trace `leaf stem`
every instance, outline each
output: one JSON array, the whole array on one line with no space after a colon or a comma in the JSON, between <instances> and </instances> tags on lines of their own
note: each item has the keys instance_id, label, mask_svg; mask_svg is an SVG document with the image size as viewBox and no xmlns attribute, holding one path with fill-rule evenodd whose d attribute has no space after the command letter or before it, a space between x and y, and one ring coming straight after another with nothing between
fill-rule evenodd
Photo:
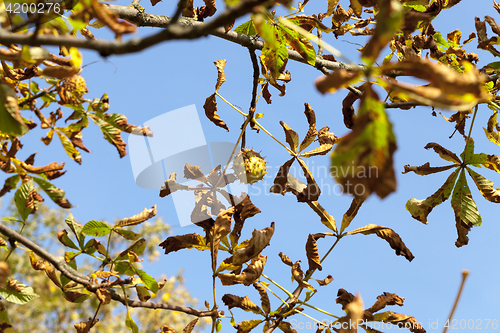
<instances>
[{"instance_id":1,"label":"leaf stem","mask_svg":"<svg viewBox=\"0 0 500 333\"><path fill-rule=\"evenodd\" d=\"M292 293L291 293L279 284L264 274L261 274L261 276L262 276L268 280L279 288L288 295L289 298L294 296L293 295Z\"/></svg>"},{"instance_id":2,"label":"leaf stem","mask_svg":"<svg viewBox=\"0 0 500 333\"><path fill-rule=\"evenodd\" d=\"M307 306L318 311L328 315L337 319L341 318L340 317L332 314L326 311L309 304L305 302L299 301L300 304Z\"/></svg>"},{"instance_id":3,"label":"leaf stem","mask_svg":"<svg viewBox=\"0 0 500 333\"><path fill-rule=\"evenodd\" d=\"M467 149L470 139L472 131L473 126L475 121L478 109L478 105L476 105L470 127L466 142L465 148L464 151L463 163L465 164L466 159L467 155Z\"/></svg>"},{"instance_id":4,"label":"leaf stem","mask_svg":"<svg viewBox=\"0 0 500 333\"><path fill-rule=\"evenodd\" d=\"M252 119L255 124L262 130L277 142L287 150L290 154L291 155L297 157L297 154L291 150L279 140L275 137L269 132L254 118L255 119Z\"/></svg>"},{"instance_id":5,"label":"leaf stem","mask_svg":"<svg viewBox=\"0 0 500 333\"><path fill-rule=\"evenodd\" d=\"M246 114L240 110L224 98L217 92L214 93L230 106L241 114L246 117L249 115L247 114Z\"/></svg>"}]
</instances>

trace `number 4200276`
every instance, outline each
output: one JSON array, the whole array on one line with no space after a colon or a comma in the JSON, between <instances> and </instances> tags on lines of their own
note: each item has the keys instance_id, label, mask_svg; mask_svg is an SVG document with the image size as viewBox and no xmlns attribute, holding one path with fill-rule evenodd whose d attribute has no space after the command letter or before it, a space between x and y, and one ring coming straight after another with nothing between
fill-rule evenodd
<instances>
[{"instance_id":1,"label":"number 4200276","mask_svg":"<svg viewBox=\"0 0 500 333\"><path fill-rule=\"evenodd\" d=\"M9 3L5 3L6 12L16 14L25 14L29 13L34 14L40 14L49 13L62 14L63 10L61 7L61 3L56 2L52 3L51 2L37 3Z\"/></svg>"}]
</instances>

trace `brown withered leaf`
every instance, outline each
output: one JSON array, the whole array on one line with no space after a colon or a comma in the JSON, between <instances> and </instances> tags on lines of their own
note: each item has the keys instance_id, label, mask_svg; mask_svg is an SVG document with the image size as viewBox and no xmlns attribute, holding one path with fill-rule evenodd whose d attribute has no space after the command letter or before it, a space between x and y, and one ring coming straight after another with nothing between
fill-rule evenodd
<instances>
[{"instance_id":1,"label":"brown withered leaf","mask_svg":"<svg viewBox=\"0 0 500 333\"><path fill-rule=\"evenodd\" d=\"M293 327L291 324L292 323L282 321L278 326L279 329L285 333L297 333L297 332Z\"/></svg>"},{"instance_id":2,"label":"brown withered leaf","mask_svg":"<svg viewBox=\"0 0 500 333\"><path fill-rule=\"evenodd\" d=\"M500 146L500 125L498 124L497 117L497 111L490 116L490 117L487 123L487 127L483 128L488 139L492 142Z\"/></svg>"},{"instance_id":3,"label":"brown withered leaf","mask_svg":"<svg viewBox=\"0 0 500 333\"><path fill-rule=\"evenodd\" d=\"M302 288L314 290L316 289L311 285L308 282L304 281L304 274L300 266L300 260L294 263L291 269L292 277L292 281L294 280L298 282L299 286Z\"/></svg>"},{"instance_id":4,"label":"brown withered leaf","mask_svg":"<svg viewBox=\"0 0 500 333\"><path fill-rule=\"evenodd\" d=\"M389 228L373 224L369 224L365 226L349 232L345 235L352 235L360 233L365 234L363 235L375 234L379 237L387 241L391 247L391 248L395 250L397 255L401 255L405 257L409 261L413 261L414 257L411 252L406 246L398 234Z\"/></svg>"},{"instance_id":5,"label":"brown withered leaf","mask_svg":"<svg viewBox=\"0 0 500 333\"><path fill-rule=\"evenodd\" d=\"M145 208L142 212L133 216L129 218L125 218L119 221L115 226L116 227L130 226L139 224L144 222L156 216L157 210L156 205L153 206L153 207L149 209Z\"/></svg>"},{"instance_id":6,"label":"brown withered leaf","mask_svg":"<svg viewBox=\"0 0 500 333\"><path fill-rule=\"evenodd\" d=\"M225 129L229 132L229 129L226 124L219 116L217 113L217 111L216 94L214 93L206 99L205 103L203 107L205 111L205 114L209 120L217 126Z\"/></svg>"},{"instance_id":7,"label":"brown withered leaf","mask_svg":"<svg viewBox=\"0 0 500 333\"><path fill-rule=\"evenodd\" d=\"M102 288L100 288L96 290L96 295L98 300L104 305L109 304L111 300L111 296L110 292L106 289Z\"/></svg>"},{"instance_id":8,"label":"brown withered leaf","mask_svg":"<svg viewBox=\"0 0 500 333\"><path fill-rule=\"evenodd\" d=\"M341 233L349 226L359 210L359 209L364 201L365 200L355 197L354 197L349 208L343 216L340 233L341 231Z\"/></svg>"},{"instance_id":9,"label":"brown withered leaf","mask_svg":"<svg viewBox=\"0 0 500 333\"><path fill-rule=\"evenodd\" d=\"M341 328L337 333L354 333L358 332L358 326L361 322L363 318L364 313L363 308L363 303L361 297L358 292L357 296L356 296L353 301L346 305L345 309L347 313L347 315L338 319L341 326ZM348 325L343 324L347 323Z\"/></svg>"},{"instance_id":10,"label":"brown withered leaf","mask_svg":"<svg viewBox=\"0 0 500 333\"><path fill-rule=\"evenodd\" d=\"M310 145L315 139L318 134L316 127L316 119L314 111L308 103L304 103L305 109L304 113L305 113L309 126L308 132L300 144L299 151L300 152L302 151Z\"/></svg>"},{"instance_id":11,"label":"brown withered leaf","mask_svg":"<svg viewBox=\"0 0 500 333\"><path fill-rule=\"evenodd\" d=\"M171 173L169 176L168 181L167 179L162 187L161 187L159 195L160 197L164 197L178 190L193 190L196 188L176 183L176 173Z\"/></svg>"},{"instance_id":12,"label":"brown withered leaf","mask_svg":"<svg viewBox=\"0 0 500 333\"><path fill-rule=\"evenodd\" d=\"M234 27L235 22L233 19L233 21L224 25L224 29L226 34Z\"/></svg>"},{"instance_id":13,"label":"brown withered leaf","mask_svg":"<svg viewBox=\"0 0 500 333\"><path fill-rule=\"evenodd\" d=\"M234 251L233 255L225 259L221 264L217 270L217 273L224 270L235 270L241 267L243 263L251 259L258 257L262 250L269 245L271 239L274 233L275 224L276 223L272 222L270 227L265 228L261 230L253 230L251 238L242 242L238 248Z\"/></svg>"},{"instance_id":14,"label":"brown withered leaf","mask_svg":"<svg viewBox=\"0 0 500 333\"><path fill-rule=\"evenodd\" d=\"M298 158L298 161L303 171L305 178L306 176L307 183L306 187L299 191L298 191L291 186L291 190L296 196L298 202L312 202L317 201L321 193L320 187L317 184L312 175L312 174L305 163L302 159ZM293 175L288 175L291 176Z\"/></svg>"},{"instance_id":15,"label":"brown withered leaf","mask_svg":"<svg viewBox=\"0 0 500 333\"><path fill-rule=\"evenodd\" d=\"M200 168L201 167L189 164L185 164L184 171L184 178L198 180L203 182L207 182L207 180Z\"/></svg>"},{"instance_id":16,"label":"brown withered leaf","mask_svg":"<svg viewBox=\"0 0 500 333\"><path fill-rule=\"evenodd\" d=\"M469 101L472 97L478 100L488 99L488 94L484 87L485 77L476 68L470 67L462 74L447 66L418 58L401 61L397 63L387 63L382 66L382 73L389 76L392 71L401 71L405 75L413 76L430 82L432 87L437 88L442 92L443 98L449 95L454 96L450 103L456 103L460 102L459 98L463 95L468 96ZM432 98L439 101L438 97L441 98L439 95L431 96L432 90L428 88L429 96L423 96L426 98ZM425 92L424 87L417 87L421 89L415 92ZM466 104L464 100L462 104ZM468 110L465 107L464 111Z\"/></svg>"},{"instance_id":17,"label":"brown withered leaf","mask_svg":"<svg viewBox=\"0 0 500 333\"><path fill-rule=\"evenodd\" d=\"M343 88L357 81L364 75L360 72L350 72L344 69L336 69L329 74L323 76L319 78L315 81L316 89L323 94L328 93L335 93L338 89Z\"/></svg>"},{"instance_id":18,"label":"brown withered leaf","mask_svg":"<svg viewBox=\"0 0 500 333\"><path fill-rule=\"evenodd\" d=\"M413 172L419 175L426 175L440 172L459 166L458 164L454 164L446 166L438 167L431 167L429 162L428 162L421 166L415 166L405 165L403 174L410 173L408 172Z\"/></svg>"},{"instance_id":19,"label":"brown withered leaf","mask_svg":"<svg viewBox=\"0 0 500 333\"><path fill-rule=\"evenodd\" d=\"M408 329L414 333L426 333L425 329L421 325L414 317L409 316L402 314L395 313L391 311L387 311L379 314L374 315L374 321L376 321L395 324L399 327Z\"/></svg>"},{"instance_id":20,"label":"brown withered leaf","mask_svg":"<svg viewBox=\"0 0 500 333\"><path fill-rule=\"evenodd\" d=\"M457 163L463 162L459 159L457 155L447 149L436 143L432 142L427 144L424 148L427 149L432 149L443 159L447 161Z\"/></svg>"},{"instance_id":21,"label":"brown withered leaf","mask_svg":"<svg viewBox=\"0 0 500 333\"><path fill-rule=\"evenodd\" d=\"M307 272L317 269L320 271L322 270L319 253L318 252L316 240L319 238L323 238L326 236L323 234L309 234L306 244L306 252L308 260L309 267Z\"/></svg>"},{"instance_id":22,"label":"brown withered leaf","mask_svg":"<svg viewBox=\"0 0 500 333\"><path fill-rule=\"evenodd\" d=\"M355 111L353 105L355 101L359 99L359 96L354 93L351 91L349 91L347 96L344 99L342 103L342 110L344 123L347 128L352 129L355 119Z\"/></svg>"},{"instance_id":23,"label":"brown withered leaf","mask_svg":"<svg viewBox=\"0 0 500 333\"><path fill-rule=\"evenodd\" d=\"M271 185L270 191L271 193L275 193L284 195L288 190L289 186L288 179L288 173L291 166L295 159L295 157L293 157L293 158L285 162L280 168L274 180L274 183L272 187Z\"/></svg>"},{"instance_id":24,"label":"brown withered leaf","mask_svg":"<svg viewBox=\"0 0 500 333\"><path fill-rule=\"evenodd\" d=\"M21 162L21 167L27 171L31 173L39 174L53 171L62 170L64 167L65 163L59 164L57 162L53 162L45 166L35 167L25 162Z\"/></svg>"},{"instance_id":25,"label":"brown withered leaf","mask_svg":"<svg viewBox=\"0 0 500 333\"><path fill-rule=\"evenodd\" d=\"M264 314L264 313L260 307L259 307L248 298L248 296L242 297L230 294L225 294L222 298L222 300L226 306L230 309L236 307L248 312L249 311L250 311L256 314Z\"/></svg>"},{"instance_id":26,"label":"brown withered leaf","mask_svg":"<svg viewBox=\"0 0 500 333\"><path fill-rule=\"evenodd\" d=\"M235 208L235 212L233 216L235 224L229 236L230 241L232 247L236 246L241 235L241 231L246 220L248 218L252 217L261 212L259 208L258 208L251 202L250 197L245 193L241 193L245 197L238 203Z\"/></svg>"},{"instance_id":27,"label":"brown withered leaf","mask_svg":"<svg viewBox=\"0 0 500 333\"><path fill-rule=\"evenodd\" d=\"M347 305L357 299L356 298L353 294L352 294L346 291L346 290L342 288L338 290L336 302L337 304L341 304L342 306L342 310L346 310L345 309Z\"/></svg>"},{"instance_id":28,"label":"brown withered leaf","mask_svg":"<svg viewBox=\"0 0 500 333\"><path fill-rule=\"evenodd\" d=\"M285 123L282 121L280 121L280 125L282 126L285 133L286 141L290 147L293 152L297 152L298 143L299 141L299 137L297 133L293 130Z\"/></svg>"},{"instance_id":29,"label":"brown withered leaf","mask_svg":"<svg viewBox=\"0 0 500 333\"><path fill-rule=\"evenodd\" d=\"M152 6L154 6L160 2L162 2L162 0L150 0Z\"/></svg>"},{"instance_id":30,"label":"brown withered leaf","mask_svg":"<svg viewBox=\"0 0 500 333\"><path fill-rule=\"evenodd\" d=\"M254 283L261 275L263 271L265 264L267 260L267 256L259 255L259 258L255 258L251 261L250 265L241 272L241 274L228 273L229 274L219 273L218 276L220 279L222 284L226 286L229 285L239 284L243 284L247 286Z\"/></svg>"},{"instance_id":31,"label":"brown withered leaf","mask_svg":"<svg viewBox=\"0 0 500 333\"><path fill-rule=\"evenodd\" d=\"M198 10L198 15L199 19L203 19L214 15L217 9L216 10L216 5L215 0L204 0L205 6L200 7Z\"/></svg>"},{"instance_id":32,"label":"brown withered leaf","mask_svg":"<svg viewBox=\"0 0 500 333\"><path fill-rule=\"evenodd\" d=\"M76 70L76 69L70 66L46 66L39 74L42 76L47 76L59 79L63 79L71 77L75 75L77 71Z\"/></svg>"},{"instance_id":33,"label":"brown withered leaf","mask_svg":"<svg viewBox=\"0 0 500 333\"><path fill-rule=\"evenodd\" d=\"M191 333L197 323L199 319L200 318L195 318L195 319L188 323L188 325L183 329L183 333Z\"/></svg>"},{"instance_id":34,"label":"brown withered leaf","mask_svg":"<svg viewBox=\"0 0 500 333\"><path fill-rule=\"evenodd\" d=\"M483 163L481 164L487 168L500 173L500 157L496 155L487 155L486 157L486 161Z\"/></svg>"},{"instance_id":35,"label":"brown withered leaf","mask_svg":"<svg viewBox=\"0 0 500 333\"><path fill-rule=\"evenodd\" d=\"M283 263L291 267L293 266L293 262L289 259L289 257L281 252L280 251L279 256L280 258Z\"/></svg>"},{"instance_id":36,"label":"brown withered leaf","mask_svg":"<svg viewBox=\"0 0 500 333\"><path fill-rule=\"evenodd\" d=\"M262 87L262 95L265 100L267 104L271 104L272 102L271 95L268 89L269 87L269 82L266 81L261 87Z\"/></svg>"},{"instance_id":37,"label":"brown withered leaf","mask_svg":"<svg viewBox=\"0 0 500 333\"><path fill-rule=\"evenodd\" d=\"M55 285L61 289L62 289L62 286L58 277L57 277L55 268L51 266L51 264L47 261L43 260L39 260L33 251L30 251L30 252L29 256L31 265L34 270L43 270L49 278Z\"/></svg>"},{"instance_id":38,"label":"brown withered leaf","mask_svg":"<svg viewBox=\"0 0 500 333\"><path fill-rule=\"evenodd\" d=\"M89 318L89 320L85 322L81 322L76 324L74 324L75 330L76 328L76 333L88 333L92 327L96 325L99 320L98 318L95 318L93 321L92 318Z\"/></svg>"},{"instance_id":39,"label":"brown withered leaf","mask_svg":"<svg viewBox=\"0 0 500 333\"><path fill-rule=\"evenodd\" d=\"M332 17L332 29L337 28L338 28L345 22L350 18L350 14L344 10L340 4L339 3Z\"/></svg>"},{"instance_id":40,"label":"brown withered leaf","mask_svg":"<svg viewBox=\"0 0 500 333\"><path fill-rule=\"evenodd\" d=\"M222 59L220 60L214 61L214 63L217 69L218 73L217 81L215 87L215 91L217 92L222 85L226 80L224 71L225 65L227 61L226 59ZM215 1L212 1L214 5L215 7ZM207 2L207 0L204 1Z\"/></svg>"},{"instance_id":41,"label":"brown withered leaf","mask_svg":"<svg viewBox=\"0 0 500 333\"><path fill-rule=\"evenodd\" d=\"M35 161L35 157L37 153L38 152L36 152L32 154L23 162L29 165L33 165Z\"/></svg>"},{"instance_id":42,"label":"brown withered leaf","mask_svg":"<svg viewBox=\"0 0 500 333\"><path fill-rule=\"evenodd\" d=\"M218 214L213 226L209 233L209 237L208 242L213 244L212 262L214 271L216 267L217 257L220 241L223 238L230 232L231 228L232 218L236 207L230 207L230 208Z\"/></svg>"},{"instance_id":43,"label":"brown withered leaf","mask_svg":"<svg viewBox=\"0 0 500 333\"><path fill-rule=\"evenodd\" d=\"M92 6L94 10L95 15L99 20L110 28L115 34L117 39L121 39L122 34L135 33L137 27L125 21L119 19L117 14L113 12L105 5L100 3L96 0L92 0Z\"/></svg>"},{"instance_id":44,"label":"brown withered leaf","mask_svg":"<svg viewBox=\"0 0 500 333\"><path fill-rule=\"evenodd\" d=\"M209 244L207 244L205 237L195 233L191 234L173 236L169 237L158 245L165 250L165 254L169 254L171 252L177 251L181 249L185 249L195 248L199 250L205 250L210 248Z\"/></svg>"},{"instance_id":45,"label":"brown withered leaf","mask_svg":"<svg viewBox=\"0 0 500 333\"><path fill-rule=\"evenodd\" d=\"M166 325L160 327L161 331L160 333L177 333L174 329Z\"/></svg>"},{"instance_id":46,"label":"brown withered leaf","mask_svg":"<svg viewBox=\"0 0 500 333\"><path fill-rule=\"evenodd\" d=\"M385 292L381 295L377 296L377 301L369 308L364 311L366 311L371 313L372 314L379 311L389 305L394 305L403 306L404 298L398 296L398 295L391 293Z\"/></svg>"},{"instance_id":47,"label":"brown withered leaf","mask_svg":"<svg viewBox=\"0 0 500 333\"><path fill-rule=\"evenodd\" d=\"M328 275L325 279L321 280L315 279L318 283L321 286L325 286L332 282L333 281L333 277L330 275Z\"/></svg>"},{"instance_id":48,"label":"brown withered leaf","mask_svg":"<svg viewBox=\"0 0 500 333\"><path fill-rule=\"evenodd\" d=\"M0 285L4 286L6 283L8 276L9 278L10 272L10 271L8 263L4 261L0 261ZM4 245L6 245L5 243ZM264 291L265 293L265 290ZM267 297L267 294L266 295Z\"/></svg>"},{"instance_id":49,"label":"brown withered leaf","mask_svg":"<svg viewBox=\"0 0 500 333\"><path fill-rule=\"evenodd\" d=\"M261 298L261 307L263 310L266 316L270 313L270 301L266 291L264 287L256 282L253 283L254 288L258 291Z\"/></svg>"}]
</instances>

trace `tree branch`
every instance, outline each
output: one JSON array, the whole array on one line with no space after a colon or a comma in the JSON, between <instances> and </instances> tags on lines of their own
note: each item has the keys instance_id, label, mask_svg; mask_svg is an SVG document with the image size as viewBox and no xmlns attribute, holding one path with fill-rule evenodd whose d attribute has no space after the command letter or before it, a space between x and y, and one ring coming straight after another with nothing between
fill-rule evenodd
<instances>
[{"instance_id":1,"label":"tree branch","mask_svg":"<svg viewBox=\"0 0 500 333\"><path fill-rule=\"evenodd\" d=\"M36 41L31 40L29 35L24 34L10 33L4 29L0 29L0 43L5 45L14 44L20 44L33 46L46 45L73 47L98 51L103 56L108 56L114 54L124 54L138 52L161 42L169 40L192 39L212 35L246 47L250 46L261 51L265 42L255 40L255 38L232 31L225 32L224 25L249 12L257 5L264 4L265 0L251 0L242 2L221 14L216 18L206 23L187 18L179 18L175 24L169 24L172 18L168 16L156 15L140 12L136 8L113 5L107 5L110 10L118 14L120 18L125 19L139 26L165 28L161 32L145 38L136 38L125 41L88 40L80 38L66 36L38 35ZM330 70L342 68L351 71L363 70L363 66L330 61L318 58L316 62L316 67L323 67ZM297 51L287 49L290 60L307 63Z\"/></svg>"},{"instance_id":2,"label":"tree branch","mask_svg":"<svg viewBox=\"0 0 500 333\"><path fill-rule=\"evenodd\" d=\"M77 271L68 265L64 260L60 260L32 241L14 230L1 223L0 224L0 232L11 240L19 242L48 262L65 276L71 280L85 286L90 291L95 293L103 285L97 284L92 284L91 278ZM200 311L189 307L179 306L163 303L157 303L136 301L127 299L111 288L107 288L111 295L112 299L123 304L129 303L127 306L154 309L160 309L177 311L199 317L219 316L217 311Z\"/></svg>"}]
</instances>

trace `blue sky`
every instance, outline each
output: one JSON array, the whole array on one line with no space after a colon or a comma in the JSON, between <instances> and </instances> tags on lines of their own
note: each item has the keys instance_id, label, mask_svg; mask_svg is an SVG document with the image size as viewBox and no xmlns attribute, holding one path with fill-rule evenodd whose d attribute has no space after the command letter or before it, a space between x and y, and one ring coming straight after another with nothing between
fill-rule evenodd
<instances>
[{"instance_id":1,"label":"blue sky","mask_svg":"<svg viewBox=\"0 0 500 333\"><path fill-rule=\"evenodd\" d=\"M386 111L394 127L398 146L394 162L398 184L397 191L383 200L373 196L367 200L350 226L350 230L372 223L390 227L399 234L416 258L411 263L394 253L387 243L374 235L356 235L343 238L314 277L320 280L330 273L335 280L314 297L311 303L339 316L345 314L334 300L340 287L352 293L360 292L366 306L370 307L381 293L390 292L405 298L405 307L385 309L413 316L430 332L429 323L438 321L441 330L454 302L463 268L471 271L454 318L473 321L476 327L482 319L484 330L487 319L498 319L500 292L498 284L499 264L496 254L500 252L498 207L484 199L469 179L472 194L483 218L483 226L471 229L469 245L457 249L454 244L457 238L453 212L448 201L434 209L429 216L429 226L413 219L404 206L409 198L424 199L440 187L447 177L447 173L424 176L402 173L404 164L421 165L428 161L434 166L445 165L438 155L423 148L428 142L436 142L458 154L463 151L464 141L459 134L449 139L454 127L440 116L432 117L430 108L419 107L408 110L391 109ZM209 122L203 112L204 99L213 93L217 73L213 60L227 59L225 71L227 81L218 93L247 112L251 99L252 68L248 51L244 48L213 36L194 41L167 42L135 54L112 57L85 67L83 74L89 87L87 98L99 98L104 92L110 96L110 112L126 114L130 123L140 125L159 115L192 104L196 106L206 140L210 142L236 142L243 117L218 98L218 113L231 129L229 133ZM53 182L65 190L68 198L76 207L70 210L79 221L128 217L156 204L160 215L170 224L174 235L203 231L195 226L180 227L172 199L158 197L159 190L142 189L134 183L129 154L121 160L115 148L106 142L97 126L90 125L83 133L83 142L93 153L82 152L82 166L78 165L65 154L57 139L47 148L39 140L46 130L37 129L22 141L30 148L21 152L21 159L38 150L36 166L57 160L66 163L67 174ZM305 244L308 234L329 231L306 204L297 203L294 195L281 196L267 193L278 167L289 159L289 154L266 134L248 131L247 146L261 152L274 174L268 174L265 182L254 185L249 191L251 199L263 212L246 221L241 240L249 238L253 229L263 229L275 221L276 227L270 246L262 252L269 258L264 273L292 291L297 284L291 282L289 267L282 264L277 254L282 251L294 261L300 260L306 270ZM313 81L322 74L311 66L291 61L286 65L292 76L285 97L279 97L276 89L270 88L273 101L271 105L259 100L256 111L265 115L259 122L284 143L284 133L278 121L282 120L303 137L308 128L304 113L305 101L315 110L318 128L326 126L339 137L349 132L342 120L341 103L348 91L323 96L317 92ZM151 266L145 266L152 275L173 275L182 267L191 294L200 300L199 309L205 299L212 303L209 251L201 252L192 249L172 253ZM497 16L490 1L465 1L442 13L434 22L434 27L444 35L458 27L464 40L474 29L474 17ZM487 107L480 106L473 133L477 152L500 155L500 148L487 140L482 129L491 113ZM352 199L348 196L324 192L319 201L337 221L338 226ZM345 37L325 39L357 64L361 62L356 45L344 41L363 44L364 38ZM219 284L217 290L218 301L225 310L221 300L223 294L247 295L259 305L259 295L254 289L236 286L224 287ZM170 15L174 6L163 1L153 8L146 2L142 3L147 12ZM494 60L486 51L476 50L474 41L466 46L467 51L479 53L481 67ZM329 167L329 154L309 161L315 168ZM326 1L308 4L306 14L326 10ZM333 237L318 240L320 256L333 244ZM500 176L484 168L477 170L500 186ZM84 51L84 65L103 58L92 52ZM250 318L242 310L234 309L235 321ZM333 186L334 180L325 176L316 178L322 184ZM140 28L139 37L156 32L155 28ZM311 309L308 314L320 320L331 319ZM310 319L296 315L297 322L312 323ZM279 306L279 300L270 295L272 308ZM226 319L222 332L233 331ZM99 30L95 36L113 37ZM180 139L167 145L182 144ZM341 0L343 7L348 8L348 2ZM226 258L221 251L219 260Z\"/></svg>"}]
</instances>

